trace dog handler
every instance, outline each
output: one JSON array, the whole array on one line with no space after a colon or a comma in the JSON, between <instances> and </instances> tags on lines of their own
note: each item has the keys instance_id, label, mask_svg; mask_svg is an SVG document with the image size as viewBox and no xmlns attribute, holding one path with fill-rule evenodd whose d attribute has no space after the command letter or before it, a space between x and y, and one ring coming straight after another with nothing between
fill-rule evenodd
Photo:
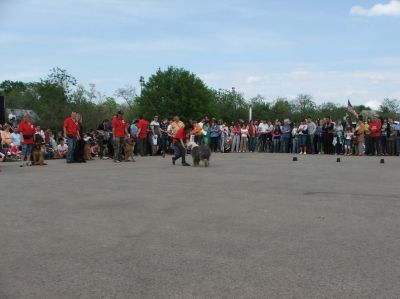
<instances>
[{"instance_id":1,"label":"dog handler","mask_svg":"<svg viewBox=\"0 0 400 299\"><path fill-rule=\"evenodd\" d=\"M64 122L64 137L68 139L67 140L68 149L66 162L69 163L73 163L74 159L73 155L76 144L76 140L80 138L79 133L79 125L77 121L76 120L76 112L72 112L70 117L66 118Z\"/></svg>"},{"instance_id":2,"label":"dog handler","mask_svg":"<svg viewBox=\"0 0 400 299\"><path fill-rule=\"evenodd\" d=\"M172 162L174 166L177 159L182 158L182 166L190 166L190 164L186 163L185 155L186 155L185 143L187 136L193 128L193 126L189 123L188 123L183 127L178 129L173 139L173 142L175 151L175 155L172 159Z\"/></svg>"},{"instance_id":3,"label":"dog handler","mask_svg":"<svg viewBox=\"0 0 400 299\"><path fill-rule=\"evenodd\" d=\"M128 136L128 132L127 130L128 126L127 122L123 119L122 115L123 115L122 111L118 111L117 114L116 119L115 117L112 121L112 129L114 145L114 162L117 163L123 160L121 156L122 152L122 148L124 141L125 136Z\"/></svg>"},{"instance_id":4,"label":"dog handler","mask_svg":"<svg viewBox=\"0 0 400 299\"><path fill-rule=\"evenodd\" d=\"M26 113L23 118L23 119L20 123L18 130L20 132L22 144L23 144L22 151L21 163L20 167L23 167L24 158L26 157L26 165L28 166L30 163L30 158L32 150L33 142L33 137L35 132L35 128L31 122L31 118L29 113Z\"/></svg>"}]
</instances>

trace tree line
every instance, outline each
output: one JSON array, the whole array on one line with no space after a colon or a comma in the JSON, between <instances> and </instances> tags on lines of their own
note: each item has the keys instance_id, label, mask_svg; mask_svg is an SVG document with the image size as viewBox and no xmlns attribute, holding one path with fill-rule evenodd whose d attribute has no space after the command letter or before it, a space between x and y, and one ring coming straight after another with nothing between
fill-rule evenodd
<instances>
[{"instance_id":1,"label":"tree line","mask_svg":"<svg viewBox=\"0 0 400 299\"><path fill-rule=\"evenodd\" d=\"M283 98L267 99L260 95L247 100L242 93L238 92L233 88L229 90L221 89L216 90L209 87L197 76L184 68L169 67L165 70L159 69L143 83L140 96L132 86L127 86L117 89L111 97L97 90L95 84L90 84L88 89L78 83L76 79L65 70L60 68L53 68L46 77L37 82L3 81L0 86L6 96L6 108L15 109L30 109L35 111L39 117L38 123L43 127L57 130L61 128L63 119L72 111L79 111L83 117L83 122L86 129L95 128L104 119L109 119L118 110L124 111L127 120L143 116L149 119L155 114L165 117L180 116L185 120L194 119L199 119L205 115L218 118L228 122L243 119L247 120L250 104L252 107L253 119L283 119L289 117L296 122L308 116L318 119L328 116L335 120L346 115L347 106L329 102L323 103L318 105L312 95L300 94L293 100ZM399 119L400 105L398 100L385 98L378 110L379 115ZM372 112L370 107L360 105L353 108L365 116L369 116Z\"/></svg>"}]
</instances>

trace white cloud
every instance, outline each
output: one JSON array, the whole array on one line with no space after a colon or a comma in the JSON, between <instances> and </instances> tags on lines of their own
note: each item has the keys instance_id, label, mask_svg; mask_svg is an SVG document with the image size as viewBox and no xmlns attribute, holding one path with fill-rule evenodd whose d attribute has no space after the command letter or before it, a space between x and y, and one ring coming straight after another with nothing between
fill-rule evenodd
<instances>
[{"instance_id":1,"label":"white cloud","mask_svg":"<svg viewBox=\"0 0 400 299\"><path fill-rule=\"evenodd\" d=\"M400 0L390 0L389 2L384 4L380 3L379 3L375 5L370 8L367 8L359 6L353 6L350 11L350 13L354 15L369 16L381 16L385 15L390 16L400 16Z\"/></svg>"},{"instance_id":2,"label":"white cloud","mask_svg":"<svg viewBox=\"0 0 400 299\"><path fill-rule=\"evenodd\" d=\"M199 76L210 86L216 88L221 88L229 90L233 86L248 99L259 94L263 96L270 101L280 97L285 97L289 99L294 99L299 93L312 95L317 103L328 102L332 102L345 105L349 97L354 105L366 104L374 108L378 107L380 103L385 97L396 98L400 98L400 71L394 70L344 71L296 70L290 70L278 72L265 72L259 69L239 69L228 71L216 71Z\"/></svg>"}]
</instances>

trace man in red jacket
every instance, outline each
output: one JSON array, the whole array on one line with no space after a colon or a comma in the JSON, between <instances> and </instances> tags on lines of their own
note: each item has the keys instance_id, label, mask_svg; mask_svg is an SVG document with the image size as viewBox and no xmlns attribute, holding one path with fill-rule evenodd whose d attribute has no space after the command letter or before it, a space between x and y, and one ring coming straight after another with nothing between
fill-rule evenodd
<instances>
[{"instance_id":1,"label":"man in red jacket","mask_svg":"<svg viewBox=\"0 0 400 299\"><path fill-rule=\"evenodd\" d=\"M139 154L142 156L146 156L147 154L147 131L149 123L145 120L143 116L140 116L140 119L138 125L138 144L137 142Z\"/></svg>"},{"instance_id":2,"label":"man in red jacket","mask_svg":"<svg viewBox=\"0 0 400 299\"><path fill-rule=\"evenodd\" d=\"M370 136L371 142L371 148L369 154L370 155L375 155L375 151L379 156L381 152L380 148L381 132L382 125L381 120L377 118L377 115L374 115L369 125Z\"/></svg>"},{"instance_id":3,"label":"man in red jacket","mask_svg":"<svg viewBox=\"0 0 400 299\"><path fill-rule=\"evenodd\" d=\"M122 116L124 114L120 111L118 111L116 116L112 121L112 130L114 145L114 162L118 162L122 161L122 146L124 143L124 139L128 134L128 130L127 132L128 125L126 121L125 121Z\"/></svg>"},{"instance_id":4,"label":"man in red jacket","mask_svg":"<svg viewBox=\"0 0 400 299\"><path fill-rule=\"evenodd\" d=\"M64 137L68 139L67 140L68 149L66 161L68 163L73 163L74 159L73 155L76 144L76 142L79 138L79 125L77 120L76 119L76 112L72 112L70 117L66 118L63 125L64 129Z\"/></svg>"}]
</instances>

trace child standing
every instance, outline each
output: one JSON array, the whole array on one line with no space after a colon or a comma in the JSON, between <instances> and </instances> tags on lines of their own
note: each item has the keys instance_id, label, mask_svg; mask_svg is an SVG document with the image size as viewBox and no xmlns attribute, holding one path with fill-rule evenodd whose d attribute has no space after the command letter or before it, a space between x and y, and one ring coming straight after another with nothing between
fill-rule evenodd
<instances>
[{"instance_id":1,"label":"child standing","mask_svg":"<svg viewBox=\"0 0 400 299\"><path fill-rule=\"evenodd\" d=\"M351 129L350 128L346 128L345 135L345 155L352 155L352 143L353 133Z\"/></svg>"}]
</instances>

